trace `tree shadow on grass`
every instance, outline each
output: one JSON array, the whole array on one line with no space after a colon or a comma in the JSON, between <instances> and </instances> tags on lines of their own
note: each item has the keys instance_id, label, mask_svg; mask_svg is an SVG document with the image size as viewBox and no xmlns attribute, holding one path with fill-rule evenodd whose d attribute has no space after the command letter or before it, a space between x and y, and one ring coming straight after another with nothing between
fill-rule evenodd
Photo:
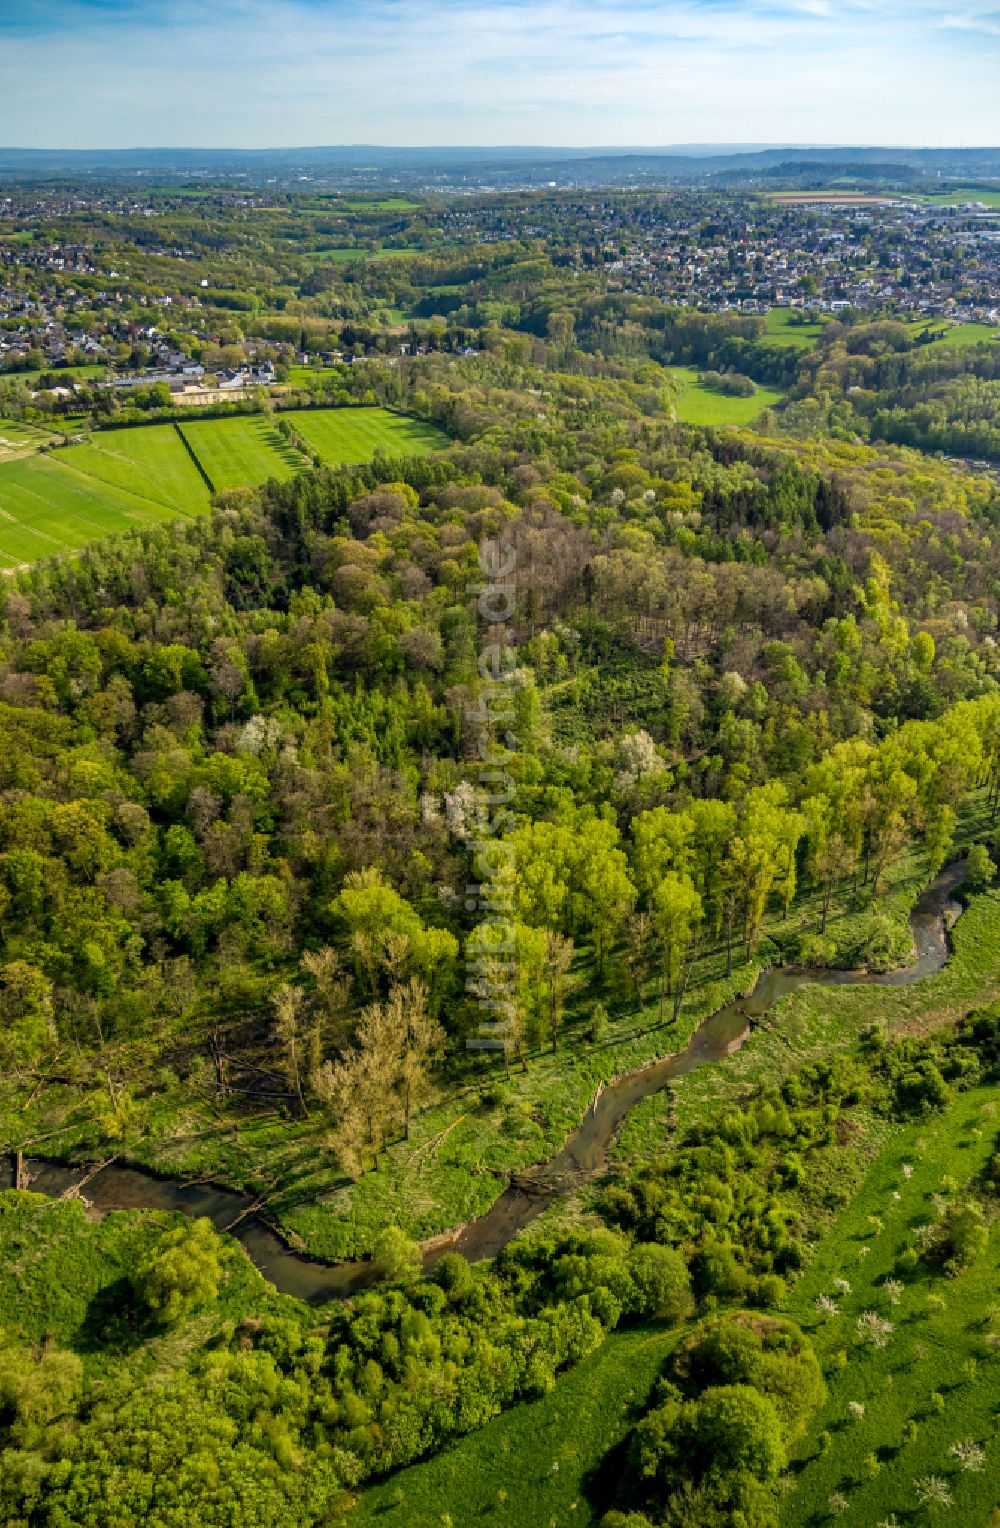
<instances>
[{"instance_id":1,"label":"tree shadow on grass","mask_svg":"<svg viewBox=\"0 0 1000 1528\"><path fill-rule=\"evenodd\" d=\"M100 1351L127 1352L139 1346L144 1339L144 1314L131 1280L123 1276L98 1291L89 1303L76 1343L78 1350L90 1352Z\"/></svg>"}]
</instances>

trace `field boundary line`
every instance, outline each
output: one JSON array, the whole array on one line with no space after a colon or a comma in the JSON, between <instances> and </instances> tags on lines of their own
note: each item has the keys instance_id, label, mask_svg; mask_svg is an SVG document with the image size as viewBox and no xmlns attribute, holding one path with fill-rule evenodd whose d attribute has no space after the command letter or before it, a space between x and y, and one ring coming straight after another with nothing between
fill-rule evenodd
<instances>
[{"instance_id":1,"label":"field boundary line","mask_svg":"<svg viewBox=\"0 0 1000 1528\"><path fill-rule=\"evenodd\" d=\"M204 467L193 447L185 435L179 421L173 420L173 427L209 490L210 494L216 493L217 491L207 471Z\"/></svg>"}]
</instances>

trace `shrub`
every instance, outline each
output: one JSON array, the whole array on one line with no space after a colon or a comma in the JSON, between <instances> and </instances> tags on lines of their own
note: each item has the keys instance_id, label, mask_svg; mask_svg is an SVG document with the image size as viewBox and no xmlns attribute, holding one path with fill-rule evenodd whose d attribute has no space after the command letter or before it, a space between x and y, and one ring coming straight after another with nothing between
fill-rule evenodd
<instances>
[{"instance_id":1,"label":"shrub","mask_svg":"<svg viewBox=\"0 0 1000 1528\"><path fill-rule=\"evenodd\" d=\"M996 877L997 869L986 846L978 842L971 845L966 862L966 881L970 889L975 892L982 892L990 886Z\"/></svg>"},{"instance_id":2,"label":"shrub","mask_svg":"<svg viewBox=\"0 0 1000 1528\"><path fill-rule=\"evenodd\" d=\"M171 1326L192 1310L214 1298L217 1293L221 1274L218 1243L211 1222L206 1219L198 1219L180 1226L164 1235L150 1253L138 1263L134 1280L137 1294L152 1320L159 1326Z\"/></svg>"}]
</instances>

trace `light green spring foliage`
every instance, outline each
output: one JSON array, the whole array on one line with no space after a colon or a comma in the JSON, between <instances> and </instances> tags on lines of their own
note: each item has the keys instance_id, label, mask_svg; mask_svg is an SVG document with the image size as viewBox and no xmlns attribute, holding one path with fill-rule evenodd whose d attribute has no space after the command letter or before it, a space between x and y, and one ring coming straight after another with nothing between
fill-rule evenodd
<instances>
[{"instance_id":1,"label":"light green spring foliage","mask_svg":"<svg viewBox=\"0 0 1000 1528\"><path fill-rule=\"evenodd\" d=\"M209 1220L199 1219L166 1233L155 1247L138 1265L135 1278L136 1292L155 1324L166 1327L173 1326L192 1311L211 1302L218 1292L221 1270L215 1233Z\"/></svg>"}]
</instances>

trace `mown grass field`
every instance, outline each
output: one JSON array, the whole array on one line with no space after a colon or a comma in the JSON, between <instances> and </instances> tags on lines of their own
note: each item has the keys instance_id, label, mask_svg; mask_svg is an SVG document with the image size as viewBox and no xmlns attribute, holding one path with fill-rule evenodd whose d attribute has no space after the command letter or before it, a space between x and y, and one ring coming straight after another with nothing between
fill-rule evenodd
<instances>
[{"instance_id":1,"label":"mown grass field","mask_svg":"<svg viewBox=\"0 0 1000 1528\"><path fill-rule=\"evenodd\" d=\"M965 203L979 202L988 207L1000 209L1000 190L986 190L974 187L959 187L942 194L930 194L920 199L939 205L961 205Z\"/></svg>"},{"instance_id":2,"label":"mown grass field","mask_svg":"<svg viewBox=\"0 0 1000 1528\"><path fill-rule=\"evenodd\" d=\"M687 367L676 366L669 369L682 385L677 402L677 417L679 422L697 425L725 425L748 426L763 410L781 402L784 393L776 389L758 386L755 395L749 398L730 397L701 383L697 370Z\"/></svg>"},{"instance_id":3,"label":"mown grass field","mask_svg":"<svg viewBox=\"0 0 1000 1528\"><path fill-rule=\"evenodd\" d=\"M611 1501L602 1499L614 1483L592 1478L606 1455L622 1441L642 1412L656 1378L680 1334L649 1326L611 1333L602 1348L560 1379L553 1391L539 1400L519 1405L431 1459L411 1467L367 1490L344 1519L345 1528L439 1528L450 1519L457 1528L478 1522L493 1528L542 1528L550 1523L585 1528L597 1522Z\"/></svg>"},{"instance_id":4,"label":"mown grass field","mask_svg":"<svg viewBox=\"0 0 1000 1528\"><path fill-rule=\"evenodd\" d=\"M273 423L263 416L248 415L226 419L204 420L181 423L179 430L198 459L215 491L239 486L260 484L272 478L285 481L307 466L301 454L288 445Z\"/></svg>"},{"instance_id":5,"label":"mown grass field","mask_svg":"<svg viewBox=\"0 0 1000 1528\"><path fill-rule=\"evenodd\" d=\"M836 1517L848 1528L867 1528L896 1516L899 1522L926 1521L929 1514L919 1510L915 1482L931 1475L946 1480L954 1505L941 1514L958 1525L984 1525L1000 1498L1000 1437L997 1412L1000 1399L1000 1345L989 1340L1000 1332L1000 1222L994 1222L987 1252L955 1280L922 1264L906 1280L897 1306L890 1302L884 1287L917 1227L934 1219L933 1196L962 1184L980 1172L991 1155L1000 1120L996 1088L979 1087L961 1095L947 1111L899 1129L884 1126L889 1138L858 1194L838 1218L792 1296L788 1313L808 1330L828 1368L829 1397L793 1461L795 1486L785 1500L781 1523L798 1528L831 1518L831 1499L844 1498ZM856 1318L874 1309L896 1327L883 1351L858 1340ZM969 1439L986 1449L986 1464L983 1470L963 1470L949 1448ZM821 1295L836 1296L834 1279L844 1278L852 1288L837 1299L839 1314L821 1317L814 1304ZM851 1402L865 1407L863 1416L852 1418ZM916 1437L906 1439L906 1424L916 1424Z\"/></svg>"},{"instance_id":6,"label":"mown grass field","mask_svg":"<svg viewBox=\"0 0 1000 1528\"><path fill-rule=\"evenodd\" d=\"M445 442L441 432L432 426L415 419L380 409L330 409L299 412L293 420L297 433L330 465L359 463L371 459L377 450L390 455L411 455L439 448Z\"/></svg>"},{"instance_id":7,"label":"mown grass field","mask_svg":"<svg viewBox=\"0 0 1000 1528\"><path fill-rule=\"evenodd\" d=\"M258 415L97 431L86 442L38 455L38 450L50 437L46 431L11 421L0 421L0 569L9 571L44 557L74 552L87 543L122 529L209 509L211 492L199 464L215 490L287 479L310 466L306 456L288 444L270 420ZM378 408L304 411L290 417L313 451L330 465L362 463L380 450L390 455L409 455L443 446L448 439L432 426Z\"/></svg>"},{"instance_id":8,"label":"mown grass field","mask_svg":"<svg viewBox=\"0 0 1000 1528\"><path fill-rule=\"evenodd\" d=\"M370 251L362 247L335 247L313 250L308 252L309 258L320 260L325 262L346 263L357 260L364 260L369 257Z\"/></svg>"}]
</instances>

